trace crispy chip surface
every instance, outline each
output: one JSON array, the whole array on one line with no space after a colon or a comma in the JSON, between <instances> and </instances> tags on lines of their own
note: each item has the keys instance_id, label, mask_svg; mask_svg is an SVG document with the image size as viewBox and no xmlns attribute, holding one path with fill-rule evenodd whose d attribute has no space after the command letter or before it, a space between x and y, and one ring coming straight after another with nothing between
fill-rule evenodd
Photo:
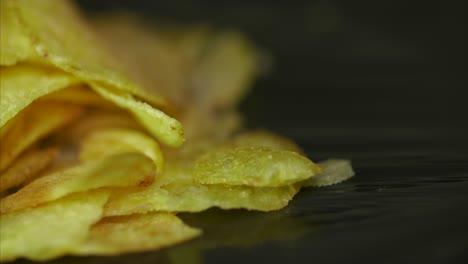
<instances>
[{"instance_id":1,"label":"crispy chip surface","mask_svg":"<svg viewBox=\"0 0 468 264\"><path fill-rule=\"evenodd\" d=\"M154 94L149 94L125 78L122 74L117 63L102 45L99 40L85 20L83 20L79 13L69 1L55 0L40 0L34 1L20 0L13 1L15 13L23 26L23 32L30 38L35 40L32 44L35 52L44 60L67 72L71 73L81 79L88 81L101 82L122 90L136 94L145 98L153 103L164 106L165 102L163 98Z\"/></svg>"},{"instance_id":2,"label":"crispy chip surface","mask_svg":"<svg viewBox=\"0 0 468 264\"><path fill-rule=\"evenodd\" d=\"M0 110L0 127L1 127L35 100L45 95L68 86L80 82L72 76L56 69L44 66L40 66L33 64L21 64L11 67L0 67Z\"/></svg>"},{"instance_id":3,"label":"crispy chip surface","mask_svg":"<svg viewBox=\"0 0 468 264\"><path fill-rule=\"evenodd\" d=\"M184 136L182 124L175 119L170 117L161 111L151 107L151 106L144 102L137 100L130 93L110 89L93 83L92 88L104 98L125 109L133 113L134 115L142 124L147 129L154 135L163 142L171 146L180 146L184 140Z\"/></svg>"},{"instance_id":4,"label":"crispy chip surface","mask_svg":"<svg viewBox=\"0 0 468 264\"><path fill-rule=\"evenodd\" d=\"M159 188L152 186L140 192L120 193L115 193L105 208L105 215L109 216L158 211L179 212L198 212L203 211L212 207L218 207L224 209L244 209L262 211L269 211L278 210L286 206L289 202L300 189L300 185L290 185L279 187L261 187L257 188L242 186L233 186L229 187L221 185L213 185L207 186L199 184L189 183L172 183Z\"/></svg>"},{"instance_id":5,"label":"crispy chip surface","mask_svg":"<svg viewBox=\"0 0 468 264\"><path fill-rule=\"evenodd\" d=\"M141 132L135 130L119 128L109 128L95 131L89 134L83 141L81 145L80 155L80 159L84 161L93 160L107 156L123 153L135 152L143 154L153 160L156 166L157 172L162 172L164 164L164 159L160 148L155 140Z\"/></svg>"},{"instance_id":6,"label":"crispy chip surface","mask_svg":"<svg viewBox=\"0 0 468 264\"><path fill-rule=\"evenodd\" d=\"M193 174L195 181L204 184L212 184L239 185L255 187L277 187L290 184L308 179L321 171L321 168L308 159L294 152L277 150L261 147L236 147L234 148L225 148L215 149L206 153L196 160L193 167Z\"/></svg>"},{"instance_id":7,"label":"crispy chip surface","mask_svg":"<svg viewBox=\"0 0 468 264\"><path fill-rule=\"evenodd\" d=\"M70 122L81 114L81 108L78 106L55 102L42 102L40 103L35 103L23 111L13 120L14 122L5 134L1 137L2 142L0 150L0 170L4 170L6 168L24 151L30 146L47 135Z\"/></svg>"},{"instance_id":8,"label":"crispy chip surface","mask_svg":"<svg viewBox=\"0 0 468 264\"><path fill-rule=\"evenodd\" d=\"M219 207L225 209L244 209L264 211L279 210L288 204L288 203L300 189L302 183L298 183L294 185L287 185L279 187L265 187L257 188L245 186L209 185L203 185L195 182L191 173L190 165L179 163L172 163L170 162L166 164L164 173L156 179L153 185L143 190L138 190L115 192L114 191L105 209L105 215L125 215L135 213L143 213L155 211L182 212L197 212L205 210L212 207Z\"/></svg>"},{"instance_id":9,"label":"crispy chip surface","mask_svg":"<svg viewBox=\"0 0 468 264\"><path fill-rule=\"evenodd\" d=\"M12 65L29 57L32 52L30 41L28 37L23 33L22 28L18 19L13 9L13 5L12 1L2 0L0 4L0 65Z\"/></svg>"},{"instance_id":10,"label":"crispy chip surface","mask_svg":"<svg viewBox=\"0 0 468 264\"><path fill-rule=\"evenodd\" d=\"M19 186L34 179L40 171L46 168L51 163L58 153L57 149L53 148L42 150L32 150L29 152L23 154L4 172L0 176L0 192L4 191L10 188Z\"/></svg>"},{"instance_id":11,"label":"crispy chip surface","mask_svg":"<svg viewBox=\"0 0 468 264\"><path fill-rule=\"evenodd\" d=\"M32 182L21 189L17 192L0 200L0 212L5 213L15 211L29 207L33 207L65 196L69 194L105 187L149 186L154 180L155 167L153 162L143 155L134 153L127 153L108 157L96 161L92 161L67 169L58 171L49 175L46 175Z\"/></svg>"},{"instance_id":12,"label":"crispy chip surface","mask_svg":"<svg viewBox=\"0 0 468 264\"><path fill-rule=\"evenodd\" d=\"M187 226L175 215L167 213L151 213L147 214L139 214L127 216L104 218L92 227L88 238L85 242L74 249L74 254L83 255L95 254L102 255L113 255L131 252L154 250L183 242L193 238L201 234L201 230Z\"/></svg>"},{"instance_id":13,"label":"crispy chip surface","mask_svg":"<svg viewBox=\"0 0 468 264\"><path fill-rule=\"evenodd\" d=\"M10 261L20 257L25 257L34 260L45 260L60 256L70 252L71 249L75 248L87 238L90 227L102 217L102 207L107 200L108 194L105 192L90 192L69 196L36 208L30 208L16 212L0 215L0 261Z\"/></svg>"}]
</instances>

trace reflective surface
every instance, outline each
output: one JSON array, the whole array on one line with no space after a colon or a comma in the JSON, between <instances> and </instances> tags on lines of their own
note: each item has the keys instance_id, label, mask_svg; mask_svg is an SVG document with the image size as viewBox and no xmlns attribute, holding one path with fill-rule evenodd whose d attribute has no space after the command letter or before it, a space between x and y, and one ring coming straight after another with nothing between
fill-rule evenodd
<instances>
[{"instance_id":1,"label":"reflective surface","mask_svg":"<svg viewBox=\"0 0 468 264\"><path fill-rule=\"evenodd\" d=\"M242 210L226 211L213 209L200 214L181 214L182 218L191 225L200 227L206 232L203 236L190 242L161 251L126 255L118 257L98 257L80 258L68 257L56 260L51 263L156 263L257 263L265 261L272 263L284 263L288 261L326 263L341 263L355 260L384 263L395 263L421 261L428 263L462 263L468 259L467 243L468 226L468 154L460 152L444 153L437 149L420 151L408 149L394 151L364 152L356 149L321 146L326 150L314 152L316 156L325 155L340 156L351 151L357 176L348 181L331 187L303 189L284 210L268 213L250 212ZM335 149L331 154L329 149Z\"/></svg>"}]
</instances>

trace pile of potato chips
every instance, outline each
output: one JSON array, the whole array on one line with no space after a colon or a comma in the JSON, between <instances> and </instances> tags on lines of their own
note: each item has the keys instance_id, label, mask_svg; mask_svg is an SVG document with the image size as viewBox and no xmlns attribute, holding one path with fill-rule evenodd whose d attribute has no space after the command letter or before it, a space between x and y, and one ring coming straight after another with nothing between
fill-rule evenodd
<instances>
[{"instance_id":1,"label":"pile of potato chips","mask_svg":"<svg viewBox=\"0 0 468 264\"><path fill-rule=\"evenodd\" d=\"M22 257L34 260L45 260L65 255L109 255L156 249L176 244L200 236L201 230L186 225L175 215L179 212L197 212L213 207L268 211L282 209L304 185L321 186L333 184L353 176L349 161L332 160L317 164L304 157L297 145L287 139L262 131L246 132L241 130L241 119L235 109L257 71L257 59L254 47L238 32L216 32L206 26L176 27L149 27L136 18L123 14L85 20L71 3L61 0L0 0L0 111L0 261L9 261Z\"/></svg>"}]
</instances>

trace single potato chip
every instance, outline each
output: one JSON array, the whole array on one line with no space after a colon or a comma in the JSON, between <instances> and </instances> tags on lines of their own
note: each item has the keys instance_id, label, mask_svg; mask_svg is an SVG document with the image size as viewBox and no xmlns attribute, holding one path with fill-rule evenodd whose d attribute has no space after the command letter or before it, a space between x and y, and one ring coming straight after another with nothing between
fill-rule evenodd
<instances>
[{"instance_id":1,"label":"single potato chip","mask_svg":"<svg viewBox=\"0 0 468 264\"><path fill-rule=\"evenodd\" d=\"M89 134L83 141L81 145L80 158L83 161L89 161L108 156L123 153L135 152L140 153L148 157L154 161L158 173L163 171L164 159L160 148L157 142L152 138L139 131L129 129L115 128L109 128L107 129L100 129Z\"/></svg>"},{"instance_id":2,"label":"single potato chip","mask_svg":"<svg viewBox=\"0 0 468 264\"><path fill-rule=\"evenodd\" d=\"M80 82L72 76L61 71L53 68L41 65L22 63L11 67L0 67L0 127L2 127L11 119L35 100L52 92Z\"/></svg>"},{"instance_id":3,"label":"single potato chip","mask_svg":"<svg viewBox=\"0 0 468 264\"><path fill-rule=\"evenodd\" d=\"M268 211L277 210L285 207L288 203L300 189L302 183L297 183L293 185L287 185L279 187L258 187L238 186L216 185L204 185L194 182L189 164L170 162L166 164L164 173L149 187L145 189L121 190L123 191L113 192L105 209L105 216L124 215L136 213L143 213L156 211L179 212L197 212L205 210L212 207L219 207L225 209L246 209L251 210Z\"/></svg>"},{"instance_id":4,"label":"single potato chip","mask_svg":"<svg viewBox=\"0 0 468 264\"><path fill-rule=\"evenodd\" d=\"M40 171L44 170L54 159L58 153L58 151L55 147L43 150L32 150L28 152L23 154L4 172L0 176L0 192L10 189L10 188L19 186L34 179Z\"/></svg>"},{"instance_id":5,"label":"single potato chip","mask_svg":"<svg viewBox=\"0 0 468 264\"><path fill-rule=\"evenodd\" d=\"M29 107L23 111L13 120L14 122L2 138L2 143L0 149L0 170L6 169L20 154L37 141L70 122L79 116L81 112L81 108L79 106L62 103L42 102L40 103L34 103Z\"/></svg>"},{"instance_id":6,"label":"single potato chip","mask_svg":"<svg viewBox=\"0 0 468 264\"><path fill-rule=\"evenodd\" d=\"M31 208L11 213L0 215L0 261L11 261L17 258L24 257L29 259L42 261L50 259L66 254L81 244L87 239L90 227L102 217L102 208L108 197L108 192L89 192L68 196L59 200L35 208Z\"/></svg>"},{"instance_id":7,"label":"single potato chip","mask_svg":"<svg viewBox=\"0 0 468 264\"><path fill-rule=\"evenodd\" d=\"M316 187L320 187L332 185L342 182L354 176L355 174L351 164L351 160L330 159L325 161L320 162L319 164L323 169L323 171L312 178L308 179L305 183L304 187L310 187L308 186Z\"/></svg>"},{"instance_id":8,"label":"single potato chip","mask_svg":"<svg viewBox=\"0 0 468 264\"><path fill-rule=\"evenodd\" d=\"M206 184L241 185L255 187L277 187L291 184L308 179L316 174L321 172L321 168L305 157L290 151L282 151L259 147L241 147L229 148L216 149L209 151L196 160L194 164L192 173L196 182Z\"/></svg>"},{"instance_id":9,"label":"single potato chip","mask_svg":"<svg viewBox=\"0 0 468 264\"><path fill-rule=\"evenodd\" d=\"M175 215L167 213L150 213L148 214L141 214L126 216L104 218L91 228L88 239L82 244L78 246L73 250L73 254L82 255L114 255L126 253L160 249L161 248L174 245L201 235L201 230L187 226Z\"/></svg>"},{"instance_id":10,"label":"single potato chip","mask_svg":"<svg viewBox=\"0 0 468 264\"><path fill-rule=\"evenodd\" d=\"M100 95L104 98L114 103L120 107L132 112L145 128L160 140L170 146L180 146L184 141L184 136L182 124L175 119L170 117L161 111L152 107L146 103L136 99L129 93L111 89L97 84L92 84L92 88Z\"/></svg>"},{"instance_id":11,"label":"single potato chip","mask_svg":"<svg viewBox=\"0 0 468 264\"><path fill-rule=\"evenodd\" d=\"M18 61L22 61L31 56L32 50L31 44L29 39L23 32L19 21L13 9L13 5L12 1L8 1L1 0L0 5L0 65L7 66L16 64Z\"/></svg>"},{"instance_id":12,"label":"single potato chip","mask_svg":"<svg viewBox=\"0 0 468 264\"><path fill-rule=\"evenodd\" d=\"M262 211L269 211L278 210L285 207L294 196L300 189L300 184L281 186L283 187L256 187L215 185L208 186L194 183L179 183L175 182L161 187L151 186L145 190L132 192L114 192L105 208L105 216L125 215L137 213L143 213L159 211L176 212L199 212L214 207L218 207L224 209L242 209Z\"/></svg>"},{"instance_id":13,"label":"single potato chip","mask_svg":"<svg viewBox=\"0 0 468 264\"><path fill-rule=\"evenodd\" d=\"M15 193L0 200L0 213L6 213L15 211L29 207L33 207L47 202L55 200L70 194L105 187L149 186L154 180L155 167L153 162L148 158L140 154L132 153L127 153L108 157L96 161L88 162L70 168L47 175L41 177L27 185Z\"/></svg>"}]
</instances>

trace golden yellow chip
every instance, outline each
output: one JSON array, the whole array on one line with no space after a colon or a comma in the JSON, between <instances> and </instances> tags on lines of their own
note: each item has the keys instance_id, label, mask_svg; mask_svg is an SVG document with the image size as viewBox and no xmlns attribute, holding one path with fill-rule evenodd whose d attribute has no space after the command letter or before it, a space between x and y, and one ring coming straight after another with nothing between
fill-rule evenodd
<instances>
[{"instance_id":1,"label":"golden yellow chip","mask_svg":"<svg viewBox=\"0 0 468 264\"><path fill-rule=\"evenodd\" d=\"M308 179L316 174L321 172L321 168L305 157L290 151L282 151L259 147L237 147L233 148L222 148L212 150L203 155L195 161L192 172L195 181L204 184L241 185L255 187L277 187L291 184Z\"/></svg>"},{"instance_id":2,"label":"golden yellow chip","mask_svg":"<svg viewBox=\"0 0 468 264\"><path fill-rule=\"evenodd\" d=\"M140 96L158 105L165 105L165 100L155 94L149 94L129 81L121 74L118 66L118 62L114 60L103 46L88 24L83 19L70 1L56 0L40 0L36 1L20 0L11 1L14 8L14 13L23 26L22 32L28 36L32 41L33 50L45 61L86 81L103 83Z\"/></svg>"},{"instance_id":3,"label":"golden yellow chip","mask_svg":"<svg viewBox=\"0 0 468 264\"><path fill-rule=\"evenodd\" d=\"M90 133L83 141L81 145L80 158L83 161L88 161L93 160L107 156L123 153L135 152L143 154L153 160L156 166L156 170L159 172L163 172L164 159L160 148L156 141L150 137L136 130L117 128L110 128L106 129L101 129Z\"/></svg>"},{"instance_id":4,"label":"golden yellow chip","mask_svg":"<svg viewBox=\"0 0 468 264\"><path fill-rule=\"evenodd\" d=\"M0 215L0 261L11 261L17 258L23 257L34 260L45 260L57 257L66 254L86 240L90 227L102 217L102 208L108 197L108 192L89 192L68 196L62 199L35 208L31 208L11 213Z\"/></svg>"},{"instance_id":5,"label":"golden yellow chip","mask_svg":"<svg viewBox=\"0 0 468 264\"><path fill-rule=\"evenodd\" d=\"M132 252L154 250L180 243L193 238L201 234L201 230L187 226L175 215L167 213L151 213L145 214L104 218L92 227L88 238L85 242L74 249L72 253L80 255L113 255Z\"/></svg>"},{"instance_id":6,"label":"golden yellow chip","mask_svg":"<svg viewBox=\"0 0 468 264\"><path fill-rule=\"evenodd\" d=\"M0 0L0 141L0 261L9 261L21 257L37 260L46 260L67 254L82 255L111 255L157 249L179 243L200 235L201 231L186 225L172 213L202 211L212 207L266 211L278 210L286 206L304 185L313 186L330 185L351 177L354 173L348 161L330 160L317 165L301 154L301 150L294 142L265 131L238 134L243 120L235 109L257 71L258 62L255 48L238 32L215 33L205 26L185 28L163 26L153 31L133 18L122 16L95 22L100 37L68 0ZM186 127L188 144L177 150L169 148L181 146L185 138L182 123ZM15 187L22 187L16 193L4 196Z\"/></svg>"},{"instance_id":7,"label":"golden yellow chip","mask_svg":"<svg viewBox=\"0 0 468 264\"><path fill-rule=\"evenodd\" d=\"M212 207L218 207L224 209L243 209L261 211L269 211L278 210L287 206L289 202L297 193L300 189L300 184L277 187L258 187L234 186L228 187L224 185L204 185L192 183L173 183L162 187L151 187L139 192L120 194L113 196L105 208L105 215L109 216L116 215L125 215L135 213L142 213L156 211L181 212L198 212L203 211Z\"/></svg>"},{"instance_id":8,"label":"golden yellow chip","mask_svg":"<svg viewBox=\"0 0 468 264\"><path fill-rule=\"evenodd\" d=\"M13 9L12 1L8 1L2 0L0 4L0 65L4 66L7 65L12 65L18 62L18 61L22 61L31 56L32 50L29 38L22 32L22 28L18 19Z\"/></svg>"},{"instance_id":9,"label":"golden yellow chip","mask_svg":"<svg viewBox=\"0 0 468 264\"><path fill-rule=\"evenodd\" d=\"M35 100L45 95L68 86L80 82L70 75L56 69L40 65L22 63L11 67L1 67L0 70L0 127L3 127L4 124L11 119Z\"/></svg>"},{"instance_id":10,"label":"golden yellow chip","mask_svg":"<svg viewBox=\"0 0 468 264\"><path fill-rule=\"evenodd\" d=\"M105 187L149 186L154 180L155 167L153 162L148 158L140 154L132 153L127 153L108 157L99 160L78 165L74 167L43 176L27 185L15 193L0 200L0 213L5 213L39 205L43 203L55 200L70 194Z\"/></svg>"},{"instance_id":11,"label":"golden yellow chip","mask_svg":"<svg viewBox=\"0 0 468 264\"><path fill-rule=\"evenodd\" d=\"M31 40L32 49L41 59L35 57L27 58L34 61L51 64L81 79L90 85L99 94L106 99L132 112L143 125L164 143L173 146L177 146L183 143L183 134L182 127L178 121L168 116L163 112L133 98L134 95L158 106L166 104L164 99L154 93L148 93L123 77L119 70L118 63L111 58L87 24L81 18L70 2L61 0L35 1L20 0L16 1L7 0L10 7L7 11L19 21L22 26L17 34L23 34ZM27 102L16 108L22 109L33 100L45 94L42 90L39 90L40 96L27 95ZM1 122L5 122L15 114L8 111L4 115L2 110ZM5 104L9 107L15 102L8 99ZM46 78L48 74L42 74L39 78ZM56 89L64 88L69 85L62 85Z\"/></svg>"},{"instance_id":12,"label":"golden yellow chip","mask_svg":"<svg viewBox=\"0 0 468 264\"><path fill-rule=\"evenodd\" d=\"M109 216L118 215L125 215L135 213L144 213L154 211L183 212L197 212L205 210L212 207L219 207L225 209L238 209L242 208L251 210L268 211L281 209L288 204L288 203L299 190L302 184L301 182L294 185L287 185L279 187L259 187L216 185L204 185L194 182L188 165L181 163L167 163L163 175L157 177L153 185L143 190L124 190L120 192L113 192L109 201L105 209L105 215Z\"/></svg>"},{"instance_id":13,"label":"golden yellow chip","mask_svg":"<svg viewBox=\"0 0 468 264\"><path fill-rule=\"evenodd\" d=\"M0 192L4 191L13 187L16 187L32 180L36 177L38 173L46 168L54 159L58 152L56 148L51 148L44 150L32 150L28 152L23 154L17 159L14 162L7 170L0 175Z\"/></svg>"},{"instance_id":14,"label":"golden yellow chip","mask_svg":"<svg viewBox=\"0 0 468 264\"><path fill-rule=\"evenodd\" d=\"M126 92L110 89L112 88L106 88L97 84L92 84L92 88L100 95L104 98L125 109L133 113L134 115L141 123L145 128L163 142L171 146L180 146L184 141L184 136L182 124L175 119L170 117L161 111L153 108L145 102L139 101L130 94Z\"/></svg>"},{"instance_id":15,"label":"golden yellow chip","mask_svg":"<svg viewBox=\"0 0 468 264\"><path fill-rule=\"evenodd\" d=\"M40 103L34 103L29 107L23 111L13 120L14 122L2 138L2 143L0 149L0 170L4 170L25 150L40 139L68 123L79 116L81 112L81 108L79 106L53 102L42 102Z\"/></svg>"}]
</instances>

